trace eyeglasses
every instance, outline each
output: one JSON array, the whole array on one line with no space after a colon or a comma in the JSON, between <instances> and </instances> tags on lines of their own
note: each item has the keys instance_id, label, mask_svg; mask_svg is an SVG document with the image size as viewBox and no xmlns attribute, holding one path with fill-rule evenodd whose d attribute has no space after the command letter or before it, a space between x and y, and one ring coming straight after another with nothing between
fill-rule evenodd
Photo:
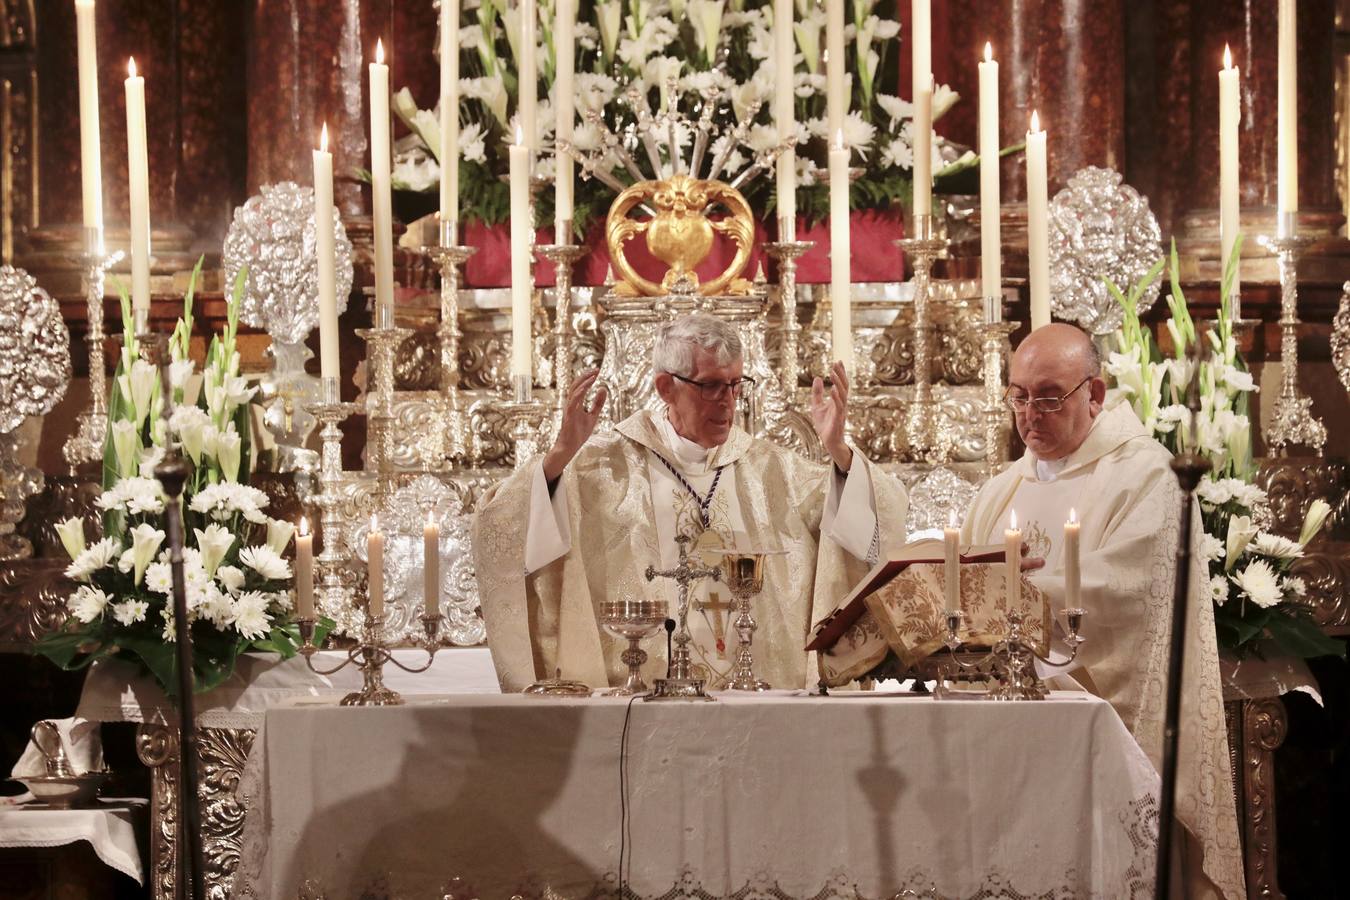
<instances>
[{"instance_id":1,"label":"eyeglasses","mask_svg":"<svg viewBox=\"0 0 1350 900\"><path fill-rule=\"evenodd\" d=\"M1029 407L1043 414L1058 412L1063 406L1064 402L1084 385L1091 381L1093 376L1088 376L1073 389L1060 397L1052 397L1030 398L1009 396L1010 388L1006 391L1003 399L1005 404L1016 413L1025 413Z\"/></svg>"},{"instance_id":2,"label":"eyeglasses","mask_svg":"<svg viewBox=\"0 0 1350 900\"><path fill-rule=\"evenodd\" d=\"M698 381L670 372L671 376L680 381L696 387L699 391L701 398L706 401L714 401L721 400L729 390L732 397L738 398L747 386L752 388L756 384L755 379L748 377L743 377L731 382L713 381Z\"/></svg>"}]
</instances>

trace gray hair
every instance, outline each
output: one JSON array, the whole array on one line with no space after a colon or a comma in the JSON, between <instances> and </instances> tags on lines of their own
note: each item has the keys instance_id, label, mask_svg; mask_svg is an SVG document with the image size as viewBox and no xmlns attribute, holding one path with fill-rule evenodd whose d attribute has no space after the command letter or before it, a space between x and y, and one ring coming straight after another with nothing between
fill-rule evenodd
<instances>
[{"instance_id":1,"label":"gray hair","mask_svg":"<svg viewBox=\"0 0 1350 900\"><path fill-rule=\"evenodd\" d=\"M653 342L652 359L653 373L664 372L691 378L694 371L694 355L698 348L714 353L718 367L729 366L743 355L741 340L735 325L718 318L704 313L691 313L672 320L658 328Z\"/></svg>"}]
</instances>

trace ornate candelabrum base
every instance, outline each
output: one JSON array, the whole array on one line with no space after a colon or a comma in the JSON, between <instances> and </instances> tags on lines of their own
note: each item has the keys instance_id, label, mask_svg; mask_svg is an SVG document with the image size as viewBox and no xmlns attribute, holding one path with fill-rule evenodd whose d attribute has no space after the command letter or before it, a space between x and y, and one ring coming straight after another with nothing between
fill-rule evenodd
<instances>
[{"instance_id":1,"label":"ornate candelabrum base","mask_svg":"<svg viewBox=\"0 0 1350 900\"><path fill-rule=\"evenodd\" d=\"M1084 639L1080 635L1085 610L1078 608L1066 609L1068 632L1064 642L1071 649L1068 659L1056 661L1040 654L1023 633L1024 617L1020 611L1008 612L1009 631L1006 636L982 657L969 651L958 653L962 645L959 633L964 614L959 610L947 613L945 618L946 632L945 644L950 652L955 668L948 668L939 678L934 695L935 699L949 699L952 695L946 684L953 673L972 673L979 679L992 681L993 685L988 691L973 695L981 698L1012 701L1043 700L1048 696L1048 689L1035 670L1037 661L1053 667L1067 666L1073 662Z\"/></svg>"},{"instance_id":2,"label":"ornate candelabrum base","mask_svg":"<svg viewBox=\"0 0 1350 900\"><path fill-rule=\"evenodd\" d=\"M82 258L85 270L85 285L87 309L87 329L86 338L91 401L90 408L78 414L76 429L63 447L63 454L72 471L81 464L102 461L107 430L107 403L108 393L103 342L104 338L103 322L106 273L124 257L123 251L105 254L101 231L97 229L86 229L86 250Z\"/></svg>"},{"instance_id":3,"label":"ornate candelabrum base","mask_svg":"<svg viewBox=\"0 0 1350 900\"><path fill-rule=\"evenodd\" d=\"M440 343L440 389L445 409L446 457L453 462L468 461L470 440L467 418L461 405L459 394L459 343L463 335L459 325L459 267L475 253L477 248L455 244L455 223L443 223L441 245L423 247L422 252L437 264L440 270L441 323L438 332Z\"/></svg>"},{"instance_id":4,"label":"ornate candelabrum base","mask_svg":"<svg viewBox=\"0 0 1350 900\"><path fill-rule=\"evenodd\" d=\"M535 247L536 252L554 265L555 274L554 369L554 384L555 388L554 411L556 421L560 424L562 411L571 385L574 360L576 335L572 326L571 306L573 269L577 261L588 252L587 248L568 244L554 244Z\"/></svg>"},{"instance_id":5,"label":"ornate candelabrum base","mask_svg":"<svg viewBox=\"0 0 1350 900\"><path fill-rule=\"evenodd\" d=\"M394 363L398 348L412 333L411 329L389 325L388 326L357 330L357 335L367 341L368 382L365 403L368 433L367 448L367 469L375 472L377 479L376 494L382 498L394 490L394 442L396 438L392 428L394 400Z\"/></svg>"},{"instance_id":6,"label":"ornate candelabrum base","mask_svg":"<svg viewBox=\"0 0 1350 900\"><path fill-rule=\"evenodd\" d=\"M982 348L983 353L982 374L985 393L981 409L984 422L985 448L985 478L994 477L1008 458L1007 434L1009 412L1003 402L1004 385L1002 379L1004 361L1010 350L1010 336L1021 324L1016 322L986 321L981 327L983 337Z\"/></svg>"},{"instance_id":7,"label":"ornate candelabrum base","mask_svg":"<svg viewBox=\"0 0 1350 900\"><path fill-rule=\"evenodd\" d=\"M362 689L348 694L340 701L342 706L387 706L402 705L405 701L399 693L385 686L383 682L383 667L388 663L406 672L415 673L426 671L432 664L439 645L437 639L442 619L441 613L421 616L425 634L424 647L428 655L425 665L415 667L405 665L397 660L385 642L382 617L367 616L359 644L347 651L347 658L326 671L315 666L313 657L319 648L312 642L316 621L310 618L297 620L302 638L301 650L311 671L324 676L331 675L351 665L356 665L362 673L364 682Z\"/></svg>"},{"instance_id":8,"label":"ornate candelabrum base","mask_svg":"<svg viewBox=\"0 0 1350 900\"><path fill-rule=\"evenodd\" d=\"M905 436L914 460L938 464L944 462L951 451L951 442L946 432L950 430L940 419L939 412L932 393L931 348L934 329L929 310L932 263L946 253L947 239L933 237L931 216L915 215L913 237L895 241L913 265L913 373L914 388L905 423Z\"/></svg>"},{"instance_id":9,"label":"ornate candelabrum base","mask_svg":"<svg viewBox=\"0 0 1350 900\"><path fill-rule=\"evenodd\" d=\"M677 613L677 630L674 638L669 673L666 678L654 679L652 692L644 700L714 700L706 692L704 679L693 677L689 645L692 639L688 627L689 588L692 584L704 578L721 579L721 568L695 565L688 557L689 535L680 535L676 538L679 549L679 560L676 566L668 570L658 570L651 566L646 567L644 576L649 583L659 576L677 581L678 590Z\"/></svg>"},{"instance_id":10,"label":"ornate candelabrum base","mask_svg":"<svg viewBox=\"0 0 1350 900\"><path fill-rule=\"evenodd\" d=\"M511 401L498 400L494 405L501 413L506 422L506 432L511 438L514 450L514 468L519 469L539 452L541 443L548 440L547 422L550 417L548 406L535 397L530 376L519 375L513 376L514 395Z\"/></svg>"},{"instance_id":11,"label":"ornate candelabrum base","mask_svg":"<svg viewBox=\"0 0 1350 900\"><path fill-rule=\"evenodd\" d=\"M787 398L795 397L800 375L800 353L799 346L801 327L796 315L796 280L797 260L814 246L814 242L789 240L764 244L765 250L778 265L780 303L782 311L782 341L780 365L781 389Z\"/></svg>"},{"instance_id":12,"label":"ornate candelabrum base","mask_svg":"<svg viewBox=\"0 0 1350 900\"><path fill-rule=\"evenodd\" d=\"M339 425L357 409L356 404L340 402L338 381L335 377L322 378L320 390L321 401L313 406L311 413L320 425L321 450L319 472L319 490L311 496L310 502L317 510L315 518L321 526L322 550L317 559L319 570L318 602L320 610L340 624L344 623L350 607L351 593L343 578L347 557L343 532L343 518L340 512L342 483L344 478L341 450L342 432Z\"/></svg>"},{"instance_id":13,"label":"ornate candelabrum base","mask_svg":"<svg viewBox=\"0 0 1350 900\"><path fill-rule=\"evenodd\" d=\"M1297 312L1297 264L1299 256L1314 240L1297 234L1297 214L1285 214L1277 235L1260 237L1261 244L1277 254L1281 289L1281 390L1275 401L1271 422L1265 433L1266 444L1279 452L1294 446L1307 446L1320 456L1327 441L1326 427L1311 411L1312 400L1302 392L1298 380L1298 355L1297 334L1300 323Z\"/></svg>"}]
</instances>

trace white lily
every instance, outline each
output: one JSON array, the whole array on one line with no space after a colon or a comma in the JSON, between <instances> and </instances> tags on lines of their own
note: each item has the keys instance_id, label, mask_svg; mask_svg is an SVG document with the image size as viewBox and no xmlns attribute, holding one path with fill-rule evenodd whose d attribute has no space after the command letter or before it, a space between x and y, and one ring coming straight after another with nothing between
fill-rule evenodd
<instances>
[{"instance_id":1,"label":"white lily","mask_svg":"<svg viewBox=\"0 0 1350 900\"><path fill-rule=\"evenodd\" d=\"M295 525L287 520L269 519L267 525L267 535L266 544L279 555L284 553L295 531Z\"/></svg>"},{"instance_id":2,"label":"white lily","mask_svg":"<svg viewBox=\"0 0 1350 900\"><path fill-rule=\"evenodd\" d=\"M797 44L803 55L808 73L815 75L819 72L821 61L821 50L820 41L825 22L824 13L813 8L811 13L802 17L801 21L795 22L793 28Z\"/></svg>"},{"instance_id":3,"label":"white lily","mask_svg":"<svg viewBox=\"0 0 1350 900\"><path fill-rule=\"evenodd\" d=\"M208 576L213 576L234 542L234 535L217 523L209 523L205 529L194 529L198 549L201 555L201 565Z\"/></svg>"},{"instance_id":4,"label":"white lily","mask_svg":"<svg viewBox=\"0 0 1350 900\"><path fill-rule=\"evenodd\" d=\"M1300 533L1299 544L1305 546L1320 532L1331 512L1331 508L1324 500L1317 498L1311 503L1306 514Z\"/></svg>"},{"instance_id":5,"label":"white lily","mask_svg":"<svg viewBox=\"0 0 1350 900\"><path fill-rule=\"evenodd\" d=\"M132 541L131 556L134 583L139 585L146 568L149 564L165 538L165 533L147 523L141 523L131 530Z\"/></svg>"},{"instance_id":6,"label":"white lily","mask_svg":"<svg viewBox=\"0 0 1350 900\"><path fill-rule=\"evenodd\" d=\"M1235 516L1229 519L1226 543L1225 570L1231 569L1258 531L1257 527L1252 524L1250 517L1246 516Z\"/></svg>"},{"instance_id":7,"label":"white lily","mask_svg":"<svg viewBox=\"0 0 1350 900\"><path fill-rule=\"evenodd\" d=\"M124 420L118 420L111 423L114 450L117 460L118 471L122 477L127 478L136 475L139 467L141 447L139 429L135 422Z\"/></svg>"},{"instance_id":8,"label":"white lily","mask_svg":"<svg viewBox=\"0 0 1350 900\"><path fill-rule=\"evenodd\" d=\"M73 562L86 548L86 543L83 518L75 516L58 523L54 526L65 550Z\"/></svg>"},{"instance_id":9,"label":"white lily","mask_svg":"<svg viewBox=\"0 0 1350 900\"><path fill-rule=\"evenodd\" d=\"M697 42L704 57L710 61L715 57L718 45L724 8L724 0L689 0L688 4Z\"/></svg>"}]
</instances>

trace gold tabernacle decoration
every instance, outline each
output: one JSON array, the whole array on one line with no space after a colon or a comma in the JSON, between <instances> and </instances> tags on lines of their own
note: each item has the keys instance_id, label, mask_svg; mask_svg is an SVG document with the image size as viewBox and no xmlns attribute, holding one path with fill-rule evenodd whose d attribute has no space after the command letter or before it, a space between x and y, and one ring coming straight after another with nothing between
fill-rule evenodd
<instances>
[{"instance_id":1,"label":"gold tabernacle decoration","mask_svg":"<svg viewBox=\"0 0 1350 900\"><path fill-rule=\"evenodd\" d=\"M612 204L607 220L607 237L609 254L620 280L614 285L614 293L621 296L660 296L672 293L677 286L691 289L704 296L749 296L753 291L752 283L741 277L748 263L754 238L754 217L741 192L722 182L677 174L667 179L641 181L624 190ZM669 267L659 284L639 275L626 255L628 241L644 232L650 253ZM701 285L695 268L706 259L719 232L735 244L736 254L723 272ZM630 218L630 213L641 204L654 211L653 217L643 220ZM725 219L712 220L707 213L720 206L730 213Z\"/></svg>"}]
</instances>

